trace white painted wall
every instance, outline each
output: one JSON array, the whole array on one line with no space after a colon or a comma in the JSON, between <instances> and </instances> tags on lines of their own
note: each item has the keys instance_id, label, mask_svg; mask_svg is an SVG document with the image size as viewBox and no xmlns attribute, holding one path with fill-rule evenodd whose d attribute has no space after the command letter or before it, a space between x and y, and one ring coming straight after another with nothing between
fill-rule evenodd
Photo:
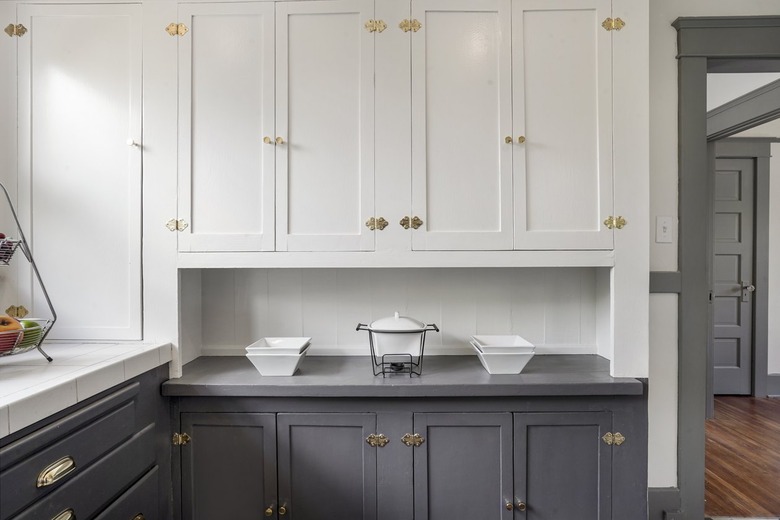
<instances>
[{"instance_id":1,"label":"white painted wall","mask_svg":"<svg viewBox=\"0 0 780 520\"><path fill-rule=\"evenodd\" d=\"M772 143L772 159L770 163L770 188L769 247L769 299L768 374L780 374L780 143Z\"/></svg>"},{"instance_id":2,"label":"white painted wall","mask_svg":"<svg viewBox=\"0 0 780 520\"><path fill-rule=\"evenodd\" d=\"M748 93L780 78L780 73L713 73L708 75L707 80L707 111L711 110L720 106L738 97Z\"/></svg>"},{"instance_id":3,"label":"white painted wall","mask_svg":"<svg viewBox=\"0 0 780 520\"><path fill-rule=\"evenodd\" d=\"M677 48L676 31L670 24L677 18L683 16L770 15L778 15L778 0L754 0L739 2L728 0L651 0L650 5L650 224L648 231L650 236L650 269L656 271L677 271L677 238L676 233L671 244L656 244L654 238L656 216L677 216L678 186L677 68L676 55ZM649 419L650 428L649 453L652 468L650 485L654 487L673 487L677 485L677 472L676 457L670 458L663 454L676 453L676 436L669 438L661 432L676 431L677 396L656 392L652 387L665 386L677 387L677 339L665 336L669 324L668 307L658 305L655 295L650 310L650 326L651 348ZM777 356L772 356L773 367L777 362Z\"/></svg>"}]
</instances>

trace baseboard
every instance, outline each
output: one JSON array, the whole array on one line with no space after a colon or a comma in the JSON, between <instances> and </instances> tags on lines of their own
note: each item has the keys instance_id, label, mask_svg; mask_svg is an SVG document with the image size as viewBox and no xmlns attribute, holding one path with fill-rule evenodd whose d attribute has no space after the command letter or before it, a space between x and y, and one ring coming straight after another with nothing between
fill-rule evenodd
<instances>
[{"instance_id":1,"label":"baseboard","mask_svg":"<svg viewBox=\"0 0 780 520\"><path fill-rule=\"evenodd\" d=\"M648 520L669 520L675 518L675 513L680 509L681 503L681 498L679 488L648 488Z\"/></svg>"},{"instance_id":2,"label":"baseboard","mask_svg":"<svg viewBox=\"0 0 780 520\"><path fill-rule=\"evenodd\" d=\"M780 374L769 374L767 377L767 394L771 397L780 397Z\"/></svg>"}]
</instances>

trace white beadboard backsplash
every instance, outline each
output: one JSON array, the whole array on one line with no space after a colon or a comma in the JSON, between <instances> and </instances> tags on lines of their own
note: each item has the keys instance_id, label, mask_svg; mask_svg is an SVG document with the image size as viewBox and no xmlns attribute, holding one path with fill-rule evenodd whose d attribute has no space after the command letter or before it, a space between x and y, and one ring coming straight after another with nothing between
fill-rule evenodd
<instances>
[{"instance_id":1,"label":"white beadboard backsplash","mask_svg":"<svg viewBox=\"0 0 780 520\"><path fill-rule=\"evenodd\" d=\"M357 324L392 315L395 311L438 326L441 333L429 332L426 341L426 354L459 354L472 353L467 341L472 334L518 334L537 346L537 353L597 353L598 321L607 318L599 315L598 295L608 291L597 291L597 268L422 268L418 269L227 269L202 270L201 281L202 301L200 321L201 333L202 355L243 355L247 345L265 336L312 336L312 355L364 355L368 353L368 333L355 331Z\"/></svg>"}]
</instances>

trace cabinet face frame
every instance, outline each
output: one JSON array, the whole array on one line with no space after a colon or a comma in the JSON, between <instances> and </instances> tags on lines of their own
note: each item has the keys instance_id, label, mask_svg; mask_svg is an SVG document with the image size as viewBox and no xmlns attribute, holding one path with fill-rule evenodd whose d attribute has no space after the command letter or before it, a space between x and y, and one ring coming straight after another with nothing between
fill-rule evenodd
<instances>
[{"instance_id":1,"label":"cabinet face frame","mask_svg":"<svg viewBox=\"0 0 780 520\"><path fill-rule=\"evenodd\" d=\"M18 42L18 215L59 318L48 338L71 340L141 340L142 336L142 147L128 145L128 139L139 144L142 140L142 14L141 5L119 4L81 5L18 4L18 21L29 30ZM18 267L20 298L36 317L47 305L28 265ZM100 61L85 62L85 49ZM121 204L113 200L111 195L125 197Z\"/></svg>"},{"instance_id":2,"label":"cabinet face frame","mask_svg":"<svg viewBox=\"0 0 780 520\"><path fill-rule=\"evenodd\" d=\"M264 137L274 140L274 5L271 1L250 3L208 3L179 5L179 18L190 30L177 38L179 75L179 110L178 217L188 224L177 233L179 251L272 251L274 247L274 168L275 145L264 143ZM261 47L259 57L233 40L239 38ZM248 92L241 88L241 78L250 77L260 92ZM247 23L242 27L230 27L231 19ZM224 60L220 52L228 52L232 60ZM206 231L201 232L201 222L205 222Z\"/></svg>"},{"instance_id":3,"label":"cabinet face frame","mask_svg":"<svg viewBox=\"0 0 780 520\"><path fill-rule=\"evenodd\" d=\"M313 2L279 2L276 6L276 151L276 251L374 251L375 233L366 223L374 214L374 34L362 25L374 15L373 3L359 0L325 0ZM332 51L326 60L314 54L318 42L325 42L333 34L340 34L345 40L331 42L332 48L321 46L323 51ZM333 24L350 15L355 26L348 26L354 33L334 32ZM343 72L343 76L332 76L328 81L316 71L322 67ZM357 40L356 56L347 54L346 45L350 36ZM355 111L350 114L326 114L338 106ZM357 100L345 95L341 87L351 89ZM304 30L306 41L302 43L299 30ZM327 118L314 116L325 111ZM306 105L320 103L307 111ZM322 161L323 154L327 154L330 160ZM355 79L357 84L350 84L349 79Z\"/></svg>"}]
</instances>

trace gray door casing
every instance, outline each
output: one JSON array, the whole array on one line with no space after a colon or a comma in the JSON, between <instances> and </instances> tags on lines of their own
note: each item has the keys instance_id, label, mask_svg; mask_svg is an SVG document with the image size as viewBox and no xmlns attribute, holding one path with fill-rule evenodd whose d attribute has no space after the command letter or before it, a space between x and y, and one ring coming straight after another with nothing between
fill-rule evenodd
<instances>
[{"instance_id":1,"label":"gray door casing","mask_svg":"<svg viewBox=\"0 0 780 520\"><path fill-rule=\"evenodd\" d=\"M712 233L713 262L712 267L712 296L713 330L712 353L714 394L747 395L751 394L752 368L753 296L749 288L754 288L753 256L754 242L754 192L755 162L747 158L739 159L716 158L714 176Z\"/></svg>"}]
</instances>

